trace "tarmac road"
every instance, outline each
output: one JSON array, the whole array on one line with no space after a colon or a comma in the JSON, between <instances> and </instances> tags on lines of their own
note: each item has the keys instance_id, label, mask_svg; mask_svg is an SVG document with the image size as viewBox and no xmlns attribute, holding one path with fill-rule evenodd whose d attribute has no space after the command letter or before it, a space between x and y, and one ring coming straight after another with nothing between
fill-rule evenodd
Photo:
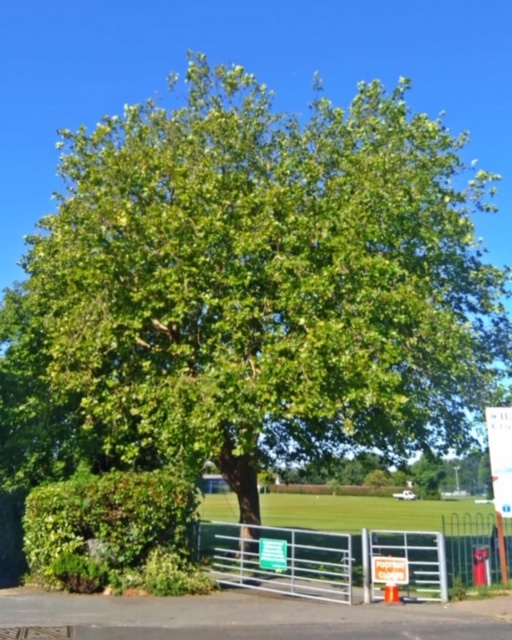
<instances>
[{"instance_id":1,"label":"tarmac road","mask_svg":"<svg viewBox=\"0 0 512 640\"><path fill-rule=\"evenodd\" d=\"M55 593L6 591L0 590L0 640L16 638L58 638L73 637L77 640L249 640L389 640L512 640L512 596L477 602L465 602L446 605L438 603L388 606L381 604L346 606L232 590L205 597L164 598L146 597L83 596Z\"/></svg>"},{"instance_id":2,"label":"tarmac road","mask_svg":"<svg viewBox=\"0 0 512 640\"><path fill-rule=\"evenodd\" d=\"M475 625L460 625L445 622L437 624L421 625L393 623L385 625L356 625L352 624L342 625L282 625L270 627L220 628L171 629L139 628L79 628L75 630L75 640L482 640L486 637L490 640L510 640L512 633L512 626L501 623L491 622Z\"/></svg>"}]
</instances>

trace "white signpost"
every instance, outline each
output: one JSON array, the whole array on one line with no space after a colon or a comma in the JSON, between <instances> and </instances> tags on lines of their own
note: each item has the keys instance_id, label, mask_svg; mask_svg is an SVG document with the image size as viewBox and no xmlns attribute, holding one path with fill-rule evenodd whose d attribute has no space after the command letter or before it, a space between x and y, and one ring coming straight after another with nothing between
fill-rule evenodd
<instances>
[{"instance_id":1,"label":"white signpost","mask_svg":"<svg viewBox=\"0 0 512 640\"><path fill-rule=\"evenodd\" d=\"M486 409L486 420L488 435L490 457L496 515L496 523L502 579L504 585L508 585L508 571L505 542L503 527L503 518L512 518L512 408L495 407Z\"/></svg>"},{"instance_id":2,"label":"white signpost","mask_svg":"<svg viewBox=\"0 0 512 640\"><path fill-rule=\"evenodd\" d=\"M512 408L487 408L486 417L494 495L494 502L496 510L505 518L512 518Z\"/></svg>"}]
</instances>

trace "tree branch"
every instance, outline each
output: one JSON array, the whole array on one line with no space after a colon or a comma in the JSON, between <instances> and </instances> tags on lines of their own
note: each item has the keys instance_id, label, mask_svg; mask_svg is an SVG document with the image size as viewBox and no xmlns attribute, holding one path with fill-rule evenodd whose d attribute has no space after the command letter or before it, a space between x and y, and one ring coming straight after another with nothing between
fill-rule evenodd
<instances>
[{"instance_id":1,"label":"tree branch","mask_svg":"<svg viewBox=\"0 0 512 640\"><path fill-rule=\"evenodd\" d=\"M164 334L168 336L171 341L178 342L180 338L180 331L178 323L174 323L169 327L161 322L156 318L152 318L151 321L154 327L159 331Z\"/></svg>"}]
</instances>

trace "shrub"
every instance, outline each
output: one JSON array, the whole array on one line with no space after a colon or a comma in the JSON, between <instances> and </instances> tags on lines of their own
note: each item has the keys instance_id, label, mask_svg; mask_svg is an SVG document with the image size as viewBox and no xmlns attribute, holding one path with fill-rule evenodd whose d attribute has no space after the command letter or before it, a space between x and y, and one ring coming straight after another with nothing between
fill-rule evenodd
<instances>
[{"instance_id":1,"label":"shrub","mask_svg":"<svg viewBox=\"0 0 512 640\"><path fill-rule=\"evenodd\" d=\"M340 487L341 486L338 480L334 478L330 480L327 483L333 495L339 495Z\"/></svg>"},{"instance_id":2,"label":"shrub","mask_svg":"<svg viewBox=\"0 0 512 640\"><path fill-rule=\"evenodd\" d=\"M52 564L51 569L53 574L62 584L64 588L68 591L76 593L93 593L102 589L108 583L108 572L105 566L98 563L87 557L71 553L64 553Z\"/></svg>"},{"instance_id":3,"label":"shrub","mask_svg":"<svg viewBox=\"0 0 512 640\"><path fill-rule=\"evenodd\" d=\"M126 590L133 589L140 589L144 588L144 580L141 568L130 568L126 569L114 569L109 572L109 585L114 595L122 595Z\"/></svg>"},{"instance_id":4,"label":"shrub","mask_svg":"<svg viewBox=\"0 0 512 640\"><path fill-rule=\"evenodd\" d=\"M203 595L210 593L218 588L215 580L182 558L175 552L160 548L155 548L150 553L142 574L144 587L149 593L159 596Z\"/></svg>"},{"instance_id":5,"label":"shrub","mask_svg":"<svg viewBox=\"0 0 512 640\"><path fill-rule=\"evenodd\" d=\"M133 473L112 472L101 476L81 477L35 489L28 495L24 520L25 532L25 551L30 571L37 582L46 586L54 586L56 582L53 566L60 557L67 554L90 557L112 569L125 569L142 566L152 548L163 543L174 545L184 554L190 549L188 531L197 507L198 496L193 485L177 471L162 470L157 472Z\"/></svg>"},{"instance_id":6,"label":"shrub","mask_svg":"<svg viewBox=\"0 0 512 640\"><path fill-rule=\"evenodd\" d=\"M440 490L437 488L423 487L419 487L419 497L423 499L430 500L441 500L442 498Z\"/></svg>"},{"instance_id":7,"label":"shrub","mask_svg":"<svg viewBox=\"0 0 512 640\"><path fill-rule=\"evenodd\" d=\"M463 581L458 575L454 577L453 585L450 591L450 599L456 601L461 601L467 599L467 592L466 587Z\"/></svg>"}]
</instances>

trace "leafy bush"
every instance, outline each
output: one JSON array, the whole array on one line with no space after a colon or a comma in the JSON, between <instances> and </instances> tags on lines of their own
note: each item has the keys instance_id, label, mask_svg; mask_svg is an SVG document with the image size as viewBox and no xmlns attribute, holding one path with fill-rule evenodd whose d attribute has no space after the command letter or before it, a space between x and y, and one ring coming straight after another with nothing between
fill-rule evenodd
<instances>
[{"instance_id":1,"label":"leafy bush","mask_svg":"<svg viewBox=\"0 0 512 640\"><path fill-rule=\"evenodd\" d=\"M419 497L426 500L441 500L442 498L440 490L437 488L423 487L419 487L418 492Z\"/></svg>"},{"instance_id":2,"label":"leafy bush","mask_svg":"<svg viewBox=\"0 0 512 640\"><path fill-rule=\"evenodd\" d=\"M25 534L24 549L31 574L36 581L46 586L56 586L54 564L61 556L69 554L90 557L112 569L125 569L142 566L152 548L161 544L172 544L184 554L190 549L188 531L196 510L198 497L193 484L176 470L163 470L157 472L135 473L112 472L101 476L81 477L35 489L28 495L24 520Z\"/></svg>"},{"instance_id":3,"label":"leafy bush","mask_svg":"<svg viewBox=\"0 0 512 640\"><path fill-rule=\"evenodd\" d=\"M394 484L393 479L389 473L389 472L379 469L375 469L366 475L364 483L366 485L372 487L372 489L379 489L384 487L388 487Z\"/></svg>"},{"instance_id":4,"label":"leafy bush","mask_svg":"<svg viewBox=\"0 0 512 640\"><path fill-rule=\"evenodd\" d=\"M461 601L467 599L467 592L465 584L459 576L455 576L452 587L450 591L450 599L454 601Z\"/></svg>"},{"instance_id":5,"label":"leafy bush","mask_svg":"<svg viewBox=\"0 0 512 640\"><path fill-rule=\"evenodd\" d=\"M203 595L210 593L218 588L216 582L209 576L182 558L177 553L160 548L156 548L150 552L148 559L143 571L143 581L144 587L149 593L159 596Z\"/></svg>"},{"instance_id":6,"label":"leafy bush","mask_svg":"<svg viewBox=\"0 0 512 640\"><path fill-rule=\"evenodd\" d=\"M108 570L102 565L87 557L71 553L64 553L51 565L51 570L53 574L62 584L64 588L68 591L76 593L93 593L98 591L104 587L108 581Z\"/></svg>"},{"instance_id":7,"label":"leafy bush","mask_svg":"<svg viewBox=\"0 0 512 640\"><path fill-rule=\"evenodd\" d=\"M126 569L114 569L109 572L109 585L114 595L122 595L126 590L133 589L141 589L145 588L144 579L141 568L130 568Z\"/></svg>"}]
</instances>

